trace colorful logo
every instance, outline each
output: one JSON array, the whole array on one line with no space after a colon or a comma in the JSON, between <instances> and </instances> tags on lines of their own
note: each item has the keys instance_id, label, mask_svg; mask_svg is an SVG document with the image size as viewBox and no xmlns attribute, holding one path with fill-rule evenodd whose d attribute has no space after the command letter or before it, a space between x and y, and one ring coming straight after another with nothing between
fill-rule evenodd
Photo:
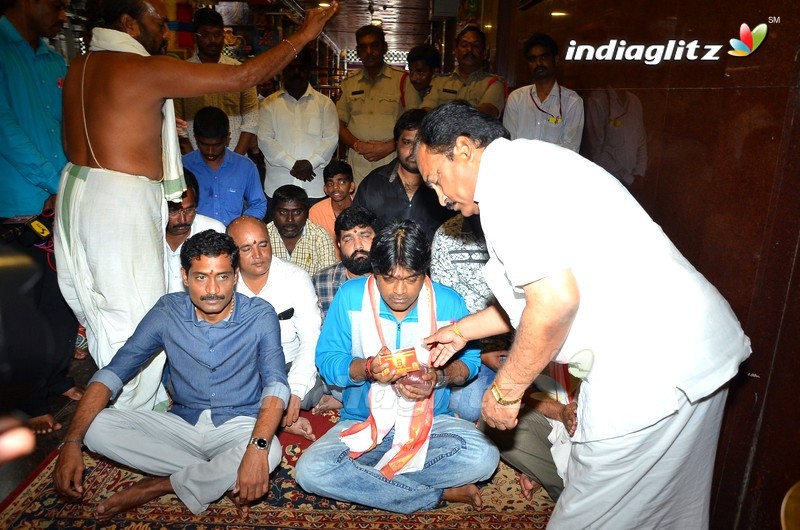
<instances>
[{"instance_id":1,"label":"colorful logo","mask_svg":"<svg viewBox=\"0 0 800 530\"><path fill-rule=\"evenodd\" d=\"M761 44L767 35L767 25L763 23L756 26L752 32L747 24L743 23L740 28L740 39L730 39L730 44L733 49L728 51L729 55L742 57L747 56L754 52Z\"/></svg>"}]
</instances>

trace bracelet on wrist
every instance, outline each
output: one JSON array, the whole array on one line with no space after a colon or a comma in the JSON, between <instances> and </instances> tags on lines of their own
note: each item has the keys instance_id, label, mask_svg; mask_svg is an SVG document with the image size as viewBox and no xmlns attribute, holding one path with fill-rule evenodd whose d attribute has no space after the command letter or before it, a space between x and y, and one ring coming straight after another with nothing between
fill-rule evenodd
<instances>
[{"instance_id":1,"label":"bracelet on wrist","mask_svg":"<svg viewBox=\"0 0 800 530\"><path fill-rule=\"evenodd\" d=\"M446 374L444 370L436 370L437 378L433 388L434 390L444 388L448 386L448 379Z\"/></svg>"},{"instance_id":2,"label":"bracelet on wrist","mask_svg":"<svg viewBox=\"0 0 800 530\"><path fill-rule=\"evenodd\" d=\"M298 52L296 47L295 46L291 41L287 39L284 39L281 41L286 43L292 48L294 55L295 59L298 55Z\"/></svg>"},{"instance_id":3,"label":"bracelet on wrist","mask_svg":"<svg viewBox=\"0 0 800 530\"><path fill-rule=\"evenodd\" d=\"M466 341L467 341L466 337L463 335L458 325L458 321L456 320L452 320L451 323L453 330L453 331L457 336Z\"/></svg>"},{"instance_id":4,"label":"bracelet on wrist","mask_svg":"<svg viewBox=\"0 0 800 530\"><path fill-rule=\"evenodd\" d=\"M67 439L65 440L64 440L59 444L58 449L61 450L65 445L70 444L77 444L81 449L83 446L83 442L82 440L74 439Z\"/></svg>"},{"instance_id":5,"label":"bracelet on wrist","mask_svg":"<svg viewBox=\"0 0 800 530\"><path fill-rule=\"evenodd\" d=\"M506 400L497 385L493 383L490 388L493 396L499 405L505 406L514 405L522 401L522 396L519 397L513 400Z\"/></svg>"},{"instance_id":6,"label":"bracelet on wrist","mask_svg":"<svg viewBox=\"0 0 800 530\"><path fill-rule=\"evenodd\" d=\"M375 357L374 356L366 358L364 369L365 369L364 380L368 382L372 382L375 381L375 376L371 369L373 361L374 361Z\"/></svg>"}]
</instances>

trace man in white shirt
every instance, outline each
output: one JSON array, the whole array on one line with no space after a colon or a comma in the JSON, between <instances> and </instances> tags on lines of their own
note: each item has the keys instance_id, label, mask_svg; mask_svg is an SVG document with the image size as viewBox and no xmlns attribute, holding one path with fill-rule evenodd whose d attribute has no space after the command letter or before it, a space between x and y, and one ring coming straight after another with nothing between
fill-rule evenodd
<instances>
[{"instance_id":1,"label":"man in white shirt","mask_svg":"<svg viewBox=\"0 0 800 530\"><path fill-rule=\"evenodd\" d=\"M300 410L310 410L320 401L324 388L315 365L315 351L320 332L321 318L315 291L309 274L298 266L279 259L273 259L269 234L262 220L243 215L232 221L228 227L228 232L239 249L240 261L240 278L236 288L239 293L264 299L274 307L280 324L281 342L288 369L288 378L291 394L281 425L288 431L314 441L315 437L308 420L299 416Z\"/></svg>"},{"instance_id":2,"label":"man in white shirt","mask_svg":"<svg viewBox=\"0 0 800 530\"><path fill-rule=\"evenodd\" d=\"M309 83L311 68L314 64L313 52L306 48L283 70L284 87L266 98L261 104L259 116L258 143L266 161L265 192L270 201L276 189L283 185L294 184L304 189L313 203L325 197L322 171L330 160L338 144L339 124L335 105L328 97L315 90Z\"/></svg>"},{"instance_id":3,"label":"man in white shirt","mask_svg":"<svg viewBox=\"0 0 800 530\"><path fill-rule=\"evenodd\" d=\"M725 299L683 256L635 200L613 176L576 153L536 140L509 141L501 124L465 104L452 103L434 110L423 122L419 133L418 165L426 182L437 191L441 202L467 216L480 213L490 258L483 273L501 307L493 306L444 327L423 341L432 346L431 364L438 367L469 341L516 328L515 340L482 403L482 416L490 427L513 430L517 425L521 399L532 381L550 361L570 365L570 372L585 377L578 400L577 428L573 436L564 489L548 524L553 528L703 528L708 526L713 466L729 381L736 374L740 363L750 355L750 342Z\"/></svg>"},{"instance_id":4,"label":"man in white shirt","mask_svg":"<svg viewBox=\"0 0 800 530\"><path fill-rule=\"evenodd\" d=\"M212 229L220 233L225 233L225 226L217 220L197 213L198 195L198 185L195 175L189 170L184 167L184 177L187 188L183 194L181 203L167 202L169 214L166 228L165 239L165 257L168 271L167 286L167 293L187 291L182 277L181 270L180 254L183 243L190 237L205 230Z\"/></svg>"},{"instance_id":5,"label":"man in white shirt","mask_svg":"<svg viewBox=\"0 0 800 530\"><path fill-rule=\"evenodd\" d=\"M536 139L556 144L578 152L580 147L584 124L584 108L582 98L575 92L558 84L556 80L556 72L558 57L558 46L548 34L536 33L526 41L523 50L534 83L515 90L508 98L502 124L510 131L512 140L519 138Z\"/></svg>"}]
</instances>

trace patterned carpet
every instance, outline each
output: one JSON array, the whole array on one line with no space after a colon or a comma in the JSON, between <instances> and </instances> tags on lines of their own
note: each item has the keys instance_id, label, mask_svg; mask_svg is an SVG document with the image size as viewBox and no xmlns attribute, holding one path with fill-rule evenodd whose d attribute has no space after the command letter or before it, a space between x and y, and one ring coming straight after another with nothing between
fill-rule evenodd
<instances>
[{"instance_id":1,"label":"patterned carpet","mask_svg":"<svg viewBox=\"0 0 800 530\"><path fill-rule=\"evenodd\" d=\"M554 505L541 490L530 503L522 497L513 471L503 464L490 482L482 487L483 509L478 511L467 505L442 503L439 508L406 516L326 499L303 493L294 482L294 465L308 442L296 436L283 434L279 437L284 447L283 461L271 478L270 491L266 500L254 506L246 519L241 517L232 502L225 497L199 516L192 515L174 495L165 496L109 521L99 522L93 518L93 507L103 499L141 479L141 475L92 455L86 454L85 501L81 504L68 504L55 494L50 477L55 462L56 452L49 456L27 482L0 504L0 529L30 529L57 528L149 530L156 529L210 530L224 528L235 530L256 529L308 529L409 530L426 528L435 529L544 529ZM337 413L328 413L318 416L308 416L318 434L323 432L336 421Z\"/></svg>"}]
</instances>

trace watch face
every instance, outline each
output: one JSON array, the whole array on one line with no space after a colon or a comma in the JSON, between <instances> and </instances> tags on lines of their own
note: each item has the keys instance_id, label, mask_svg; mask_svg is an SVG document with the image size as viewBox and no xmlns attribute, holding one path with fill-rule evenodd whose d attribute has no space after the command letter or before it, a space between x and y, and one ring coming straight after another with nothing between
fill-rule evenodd
<instances>
[{"instance_id":1,"label":"watch face","mask_svg":"<svg viewBox=\"0 0 800 530\"><path fill-rule=\"evenodd\" d=\"M255 440L255 445L256 445L258 449L267 449L268 445L268 441L264 438L260 438Z\"/></svg>"}]
</instances>

